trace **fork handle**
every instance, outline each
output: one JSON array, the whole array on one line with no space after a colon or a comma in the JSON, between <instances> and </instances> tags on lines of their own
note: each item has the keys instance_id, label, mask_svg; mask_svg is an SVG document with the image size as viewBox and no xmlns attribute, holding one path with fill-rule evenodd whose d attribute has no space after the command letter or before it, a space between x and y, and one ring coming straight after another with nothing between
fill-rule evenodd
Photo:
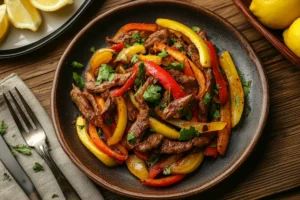
<instances>
[{"instance_id":1,"label":"fork handle","mask_svg":"<svg viewBox=\"0 0 300 200\"><path fill-rule=\"evenodd\" d=\"M81 200L81 199L75 190L63 174L57 166L50 155L48 147L45 145L40 145L35 148L40 156L43 158L48 165L55 177L64 195L66 200Z\"/></svg>"}]
</instances>

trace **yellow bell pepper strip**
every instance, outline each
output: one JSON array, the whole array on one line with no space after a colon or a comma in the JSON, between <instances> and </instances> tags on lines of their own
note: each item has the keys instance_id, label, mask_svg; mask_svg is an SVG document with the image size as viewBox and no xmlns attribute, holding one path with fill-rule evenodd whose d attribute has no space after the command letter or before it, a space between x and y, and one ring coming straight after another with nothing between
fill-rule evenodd
<instances>
[{"instance_id":1,"label":"yellow bell pepper strip","mask_svg":"<svg viewBox=\"0 0 300 200\"><path fill-rule=\"evenodd\" d=\"M162 123L154 118L150 117L149 120L149 124L150 128L154 129L157 133L162 135L170 139L178 139L179 137L179 132L172 128ZM135 99L134 95L132 91L131 91L128 93L132 103L136 108L139 108L138 102Z\"/></svg>"},{"instance_id":2,"label":"yellow bell pepper strip","mask_svg":"<svg viewBox=\"0 0 300 200\"><path fill-rule=\"evenodd\" d=\"M220 121L228 122L227 123L227 124L223 130L218 131L217 142L217 150L221 156L224 156L226 152L227 148L229 144L231 131L231 103L229 98L226 103L220 106Z\"/></svg>"},{"instance_id":3,"label":"yellow bell pepper strip","mask_svg":"<svg viewBox=\"0 0 300 200\"><path fill-rule=\"evenodd\" d=\"M149 186L160 187L168 186L176 183L183 179L186 176L184 175L172 175L174 176L169 176L164 178L156 179L149 179L141 180L142 183Z\"/></svg>"},{"instance_id":4,"label":"yellow bell pepper strip","mask_svg":"<svg viewBox=\"0 0 300 200\"><path fill-rule=\"evenodd\" d=\"M146 53L146 50L144 46L142 45L133 45L135 46L131 46L127 48L121 49L123 50L119 53L114 62L118 62L119 61L126 64L130 63L130 61L133 55L139 53Z\"/></svg>"},{"instance_id":5,"label":"yellow bell pepper strip","mask_svg":"<svg viewBox=\"0 0 300 200\"><path fill-rule=\"evenodd\" d=\"M140 54L139 56L138 54L138 59L142 61L151 61L159 65L161 65L162 59L161 57L154 55L148 54L150 55L144 55Z\"/></svg>"},{"instance_id":6,"label":"yellow bell pepper strip","mask_svg":"<svg viewBox=\"0 0 300 200\"><path fill-rule=\"evenodd\" d=\"M213 147L207 146L204 151L204 156L209 157L217 158L218 154L217 148L215 147Z\"/></svg>"},{"instance_id":7,"label":"yellow bell pepper strip","mask_svg":"<svg viewBox=\"0 0 300 200\"><path fill-rule=\"evenodd\" d=\"M96 71L96 69L100 67L102 65L100 64L105 64L109 62L112 58L115 51L111 49L106 48L104 49L100 49L95 52L92 57L90 61L90 72L93 76L97 76Z\"/></svg>"},{"instance_id":8,"label":"yellow bell pepper strip","mask_svg":"<svg viewBox=\"0 0 300 200\"><path fill-rule=\"evenodd\" d=\"M141 180L144 180L148 178L148 170L144 160L140 158L134 154L131 154L126 161L126 164L131 173L137 177Z\"/></svg>"},{"instance_id":9,"label":"yellow bell pepper strip","mask_svg":"<svg viewBox=\"0 0 300 200\"><path fill-rule=\"evenodd\" d=\"M179 22L167 19L162 19L160 18L156 20L156 24L157 24L162 27L172 29L181 33L189 38L195 45L198 50L200 59L200 64L204 67L211 67L211 62L209 52L209 50L206 44L202 38L196 33L191 29L183 24L179 23Z\"/></svg>"},{"instance_id":10,"label":"yellow bell pepper strip","mask_svg":"<svg viewBox=\"0 0 300 200\"><path fill-rule=\"evenodd\" d=\"M205 76L201 70L184 54L162 43L158 42L157 41L154 45L153 49L156 50L162 51L164 49L170 55L178 61L180 62L184 62L185 64L184 68L184 72L186 75L195 77L197 81L199 86L199 90L197 96L196 96L198 99L204 94L205 90L206 81ZM190 67L191 69L188 68Z\"/></svg>"},{"instance_id":11,"label":"yellow bell pepper strip","mask_svg":"<svg viewBox=\"0 0 300 200\"><path fill-rule=\"evenodd\" d=\"M175 163L172 166L171 164L170 170L171 174L188 174L192 172L198 168L201 164L203 162L203 158L204 158L203 152L199 152L195 153L196 152L191 152L181 160L180 161Z\"/></svg>"},{"instance_id":12,"label":"yellow bell pepper strip","mask_svg":"<svg viewBox=\"0 0 300 200\"><path fill-rule=\"evenodd\" d=\"M157 29L158 28L156 24L152 24L138 23L131 23L127 24L120 28L119 30L113 38L113 40L116 40L120 35L128 32L133 30L137 30L148 31L155 32Z\"/></svg>"},{"instance_id":13,"label":"yellow bell pepper strip","mask_svg":"<svg viewBox=\"0 0 300 200\"><path fill-rule=\"evenodd\" d=\"M229 85L229 89L231 104L231 114L232 128L233 128L237 125L241 118L243 112L244 104L244 94L242 85L236 68L230 55L228 51L226 51L219 57L220 64L226 75Z\"/></svg>"},{"instance_id":14,"label":"yellow bell pepper strip","mask_svg":"<svg viewBox=\"0 0 300 200\"><path fill-rule=\"evenodd\" d=\"M119 143L122 138L123 135L125 131L127 123L127 107L124 99L122 98L124 97L116 97L117 106L118 114L118 119L116 128L112 136L112 137L109 138L107 142L109 146L110 145L113 145Z\"/></svg>"},{"instance_id":15,"label":"yellow bell pepper strip","mask_svg":"<svg viewBox=\"0 0 300 200\"><path fill-rule=\"evenodd\" d=\"M99 150L92 141L88 134L86 126L86 120L81 116L77 118L76 123L76 127L78 136L80 140L88 150L92 153L101 161L107 166L109 166L111 167L116 165L117 164L114 159L110 157L106 154Z\"/></svg>"},{"instance_id":16,"label":"yellow bell pepper strip","mask_svg":"<svg viewBox=\"0 0 300 200\"><path fill-rule=\"evenodd\" d=\"M169 120L165 120L169 123L180 128L188 128L192 126L196 128L195 129L199 131L199 133L203 133L216 131L223 130L227 123L225 122L194 122L177 119L171 119Z\"/></svg>"}]
</instances>

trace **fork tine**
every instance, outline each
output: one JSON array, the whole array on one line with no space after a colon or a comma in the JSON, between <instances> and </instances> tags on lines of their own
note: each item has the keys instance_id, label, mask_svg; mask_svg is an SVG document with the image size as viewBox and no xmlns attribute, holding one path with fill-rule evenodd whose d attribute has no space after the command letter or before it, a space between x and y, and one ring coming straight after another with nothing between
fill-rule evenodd
<instances>
[{"instance_id":1,"label":"fork tine","mask_svg":"<svg viewBox=\"0 0 300 200\"><path fill-rule=\"evenodd\" d=\"M39 121L36 117L36 116L25 100L17 88L15 86L15 89L19 97L25 108L25 109L32 120L34 124L37 127L41 127L42 129L42 127Z\"/></svg>"},{"instance_id":2,"label":"fork tine","mask_svg":"<svg viewBox=\"0 0 300 200\"><path fill-rule=\"evenodd\" d=\"M15 112L7 98L5 94L3 92L3 96L6 103L13 118L18 128L21 133L22 134L26 132L23 126Z\"/></svg>"},{"instance_id":3,"label":"fork tine","mask_svg":"<svg viewBox=\"0 0 300 200\"><path fill-rule=\"evenodd\" d=\"M17 110L21 116L21 117L23 120L29 131L31 128L33 128L32 124L30 123L24 112L21 108L19 104L16 100L12 93L11 92L10 90L9 93L10 94L15 105L17 109Z\"/></svg>"}]
</instances>

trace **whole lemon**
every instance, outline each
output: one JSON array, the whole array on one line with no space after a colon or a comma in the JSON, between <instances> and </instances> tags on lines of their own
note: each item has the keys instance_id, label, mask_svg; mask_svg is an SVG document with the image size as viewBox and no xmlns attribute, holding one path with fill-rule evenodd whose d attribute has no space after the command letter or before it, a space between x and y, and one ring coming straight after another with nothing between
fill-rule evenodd
<instances>
[{"instance_id":1,"label":"whole lemon","mask_svg":"<svg viewBox=\"0 0 300 200\"><path fill-rule=\"evenodd\" d=\"M274 29L283 29L287 28L291 25L293 21L300 17L300 0L253 0L249 8L253 14L257 17L260 22L267 27Z\"/></svg>"},{"instance_id":2,"label":"whole lemon","mask_svg":"<svg viewBox=\"0 0 300 200\"><path fill-rule=\"evenodd\" d=\"M283 35L284 41L286 45L290 49L299 57L300 57L300 18L298 18L298 19L294 21L290 27L283 32Z\"/></svg>"}]
</instances>

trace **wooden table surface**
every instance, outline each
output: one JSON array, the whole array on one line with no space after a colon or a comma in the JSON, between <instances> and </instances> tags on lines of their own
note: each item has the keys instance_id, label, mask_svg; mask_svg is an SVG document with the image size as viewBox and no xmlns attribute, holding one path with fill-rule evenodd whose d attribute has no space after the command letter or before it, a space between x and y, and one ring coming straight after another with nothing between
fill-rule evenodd
<instances>
[{"instance_id":1,"label":"wooden table surface","mask_svg":"<svg viewBox=\"0 0 300 200\"><path fill-rule=\"evenodd\" d=\"M200 5L218 14L226 19L236 27L247 39L252 45L262 62L269 82L271 101L269 118L261 139L258 144L255 150L250 157L232 176L213 188L201 194L189 199L234 199L255 199L259 198L278 199L300 199L300 88L300 71L288 61L257 31L251 26L230 0L184 0L186 1ZM50 100L53 78L59 60L61 56L73 37L91 20L100 14L119 5L131 2L130 0L110 0L104 1L95 0L93 4L85 13L67 32L50 44L37 51L24 56L0 61L0 80L12 73L18 74L32 90L48 113L50 114ZM106 199L127 199L100 188L103 194Z\"/></svg>"}]
</instances>

